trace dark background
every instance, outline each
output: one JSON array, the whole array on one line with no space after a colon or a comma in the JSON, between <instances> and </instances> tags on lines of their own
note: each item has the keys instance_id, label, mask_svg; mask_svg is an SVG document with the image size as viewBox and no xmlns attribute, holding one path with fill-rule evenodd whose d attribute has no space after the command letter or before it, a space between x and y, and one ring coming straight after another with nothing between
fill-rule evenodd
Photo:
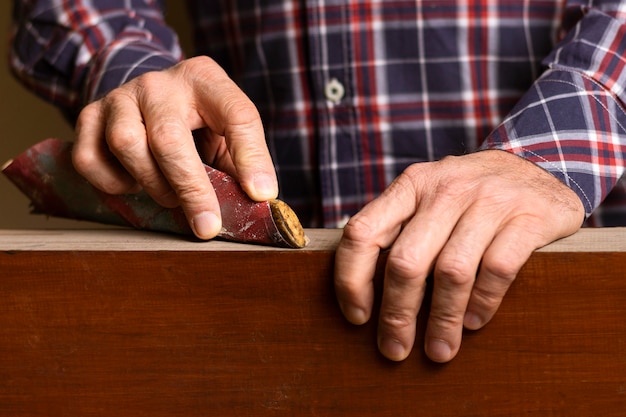
<instances>
[{"instance_id":1,"label":"dark background","mask_svg":"<svg viewBox=\"0 0 626 417\"><path fill-rule=\"evenodd\" d=\"M0 25L2 36L0 43L0 129L0 166L32 145L46 138L53 137L65 140L73 140L73 129L55 108L27 90L12 77L8 65L8 54L10 35L11 2L3 1L0 4ZM0 174L0 228L7 229L62 228L75 228L94 227L95 224L61 219L55 219L29 213L29 202L4 176ZM189 25L186 19L186 12L180 0L170 0L167 15L168 22L176 27L181 37L184 49L189 50Z\"/></svg>"}]
</instances>

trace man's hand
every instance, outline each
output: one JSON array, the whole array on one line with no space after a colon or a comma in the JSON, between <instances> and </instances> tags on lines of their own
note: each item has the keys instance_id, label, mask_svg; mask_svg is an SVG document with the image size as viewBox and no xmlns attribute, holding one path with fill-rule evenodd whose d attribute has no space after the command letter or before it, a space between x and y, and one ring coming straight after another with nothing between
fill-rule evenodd
<instances>
[{"instance_id":1,"label":"man's hand","mask_svg":"<svg viewBox=\"0 0 626 417\"><path fill-rule=\"evenodd\" d=\"M110 92L106 97L85 107L79 116L76 128L77 137L73 153L73 162L76 168L85 178L102 191L112 194L135 192L142 188L157 202L166 207L181 205L194 232L200 239L211 239L221 230L220 208L213 189L204 169L197 149L201 150L205 160L216 168L227 172L238 180L248 195L254 200L261 201L275 198L278 193L277 179L265 140L263 127L256 107L214 61L204 56L187 60L167 70L147 73ZM200 142L196 147L192 131Z\"/></svg>"},{"instance_id":2,"label":"man's hand","mask_svg":"<svg viewBox=\"0 0 626 417\"><path fill-rule=\"evenodd\" d=\"M534 250L578 230L584 218L584 209L577 195L549 173L529 162L507 152L490 150L459 157L448 157L438 162L414 164L398 177L380 197L369 204L349 221L336 253L335 286L339 303L346 318L352 323L363 324L370 319L374 295L372 279L380 249L389 248L378 327L378 343L380 351L391 360L404 360L413 348L416 329L416 318L424 296L427 276L432 272L434 280L431 308L425 338L425 353L434 361L447 362L455 356L460 348L463 326L469 329L478 329L490 321L518 272Z\"/></svg>"}]
</instances>

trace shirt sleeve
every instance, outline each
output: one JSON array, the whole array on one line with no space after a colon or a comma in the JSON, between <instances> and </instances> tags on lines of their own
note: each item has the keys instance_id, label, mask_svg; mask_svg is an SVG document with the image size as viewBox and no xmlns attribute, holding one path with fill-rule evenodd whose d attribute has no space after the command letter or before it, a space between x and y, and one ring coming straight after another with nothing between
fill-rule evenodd
<instances>
[{"instance_id":1,"label":"shirt sleeve","mask_svg":"<svg viewBox=\"0 0 626 417\"><path fill-rule=\"evenodd\" d=\"M626 114L623 107L626 102L626 24L624 17L626 2L612 1L595 1L594 7L578 6L569 1L565 12L564 29L568 29L564 38L544 61L547 69L497 129L492 132L483 144L481 149L500 149L517 154L535 163L550 172L577 193L584 205L587 217L596 209L620 179L624 171L626 160Z\"/></svg>"},{"instance_id":2,"label":"shirt sleeve","mask_svg":"<svg viewBox=\"0 0 626 417\"><path fill-rule=\"evenodd\" d=\"M12 37L9 61L14 75L28 88L60 108L69 119L73 120L84 105L104 95L109 91L146 72L167 68L182 60L183 56L176 33L164 23L162 3L157 0L32 0L28 1L14 1L12 21Z\"/></svg>"}]
</instances>

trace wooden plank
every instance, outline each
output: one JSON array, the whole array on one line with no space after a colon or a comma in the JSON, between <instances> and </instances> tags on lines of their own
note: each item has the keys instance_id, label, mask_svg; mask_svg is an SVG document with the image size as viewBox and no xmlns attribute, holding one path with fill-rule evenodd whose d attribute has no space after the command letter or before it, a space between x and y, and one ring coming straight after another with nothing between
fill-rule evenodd
<instances>
[{"instance_id":1,"label":"wooden plank","mask_svg":"<svg viewBox=\"0 0 626 417\"><path fill-rule=\"evenodd\" d=\"M218 242L191 242L179 237L123 230L91 231L0 231L0 404L0 416L183 416L210 415L265 416L288 415L322 416L407 415L450 416L623 416L626 405L626 229L588 229L536 252L521 272L492 323L478 332L466 332L460 354L448 365L430 363L419 347L402 363L389 362L377 352L375 320L363 326L352 326L343 319L334 299L332 283L333 254L341 232L336 230L306 230L312 243L302 251ZM422 345L427 305L418 319L418 347ZM376 283L380 287L383 254Z\"/></svg>"},{"instance_id":2,"label":"wooden plank","mask_svg":"<svg viewBox=\"0 0 626 417\"><path fill-rule=\"evenodd\" d=\"M289 252L294 250L276 247L235 243L223 240L203 241L198 241L186 236L138 231L125 228L113 228L106 230L0 230L0 251L174 251L191 251L195 252L212 251L244 251ZM341 229L307 229L306 234L310 241L304 251L333 251L338 243L341 236Z\"/></svg>"},{"instance_id":3,"label":"wooden plank","mask_svg":"<svg viewBox=\"0 0 626 417\"><path fill-rule=\"evenodd\" d=\"M173 251L192 251L196 252L207 251L277 251L284 252L285 248L255 245L246 245L220 240L204 242L196 241L188 237L166 234L136 231L125 228L111 228L92 230L79 229L49 230L22 230L0 229L0 251ZM626 228L590 228L581 230L575 234L539 249L538 252L626 252ZM306 234L310 241L304 251L334 251L341 237L342 229L306 229Z\"/></svg>"}]
</instances>

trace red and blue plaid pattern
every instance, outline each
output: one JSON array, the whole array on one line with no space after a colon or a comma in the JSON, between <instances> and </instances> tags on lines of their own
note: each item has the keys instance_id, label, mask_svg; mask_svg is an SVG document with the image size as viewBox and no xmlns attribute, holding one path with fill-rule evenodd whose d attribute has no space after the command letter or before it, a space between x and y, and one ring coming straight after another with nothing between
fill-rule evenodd
<instances>
[{"instance_id":1,"label":"red and blue plaid pattern","mask_svg":"<svg viewBox=\"0 0 626 417\"><path fill-rule=\"evenodd\" d=\"M491 148L513 152L536 163L557 176L580 196L593 225L626 225L626 196L624 184L618 182L624 170L625 124L625 25L626 1L576 1L326 0L265 0L207 1L188 1L193 19L198 53L209 55L223 66L259 108L279 177L282 198L293 206L307 226L337 226L378 195L409 164ZM87 103L143 72L169 67L183 58L174 32L164 24L162 4L157 0L14 1L14 44L11 59L14 71L23 82L73 117ZM341 94L328 96L328 86L341 86Z\"/></svg>"}]
</instances>

